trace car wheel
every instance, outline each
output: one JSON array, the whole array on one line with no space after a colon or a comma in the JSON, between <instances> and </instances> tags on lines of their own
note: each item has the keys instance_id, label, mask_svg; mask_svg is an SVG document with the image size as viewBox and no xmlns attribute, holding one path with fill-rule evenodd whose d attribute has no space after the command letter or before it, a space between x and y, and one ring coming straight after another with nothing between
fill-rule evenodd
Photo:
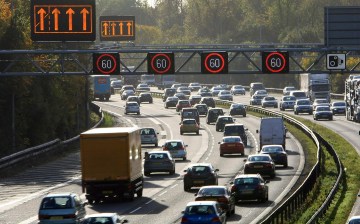
<instances>
[{"instance_id":1,"label":"car wheel","mask_svg":"<svg viewBox=\"0 0 360 224\"><path fill-rule=\"evenodd\" d=\"M316 116L315 118L314 116L314 120L317 120Z\"/></svg>"},{"instance_id":2,"label":"car wheel","mask_svg":"<svg viewBox=\"0 0 360 224\"><path fill-rule=\"evenodd\" d=\"M224 154L220 153L220 157L223 157L223 155Z\"/></svg>"},{"instance_id":3,"label":"car wheel","mask_svg":"<svg viewBox=\"0 0 360 224\"><path fill-rule=\"evenodd\" d=\"M192 188L184 184L184 191L188 192L189 190L190 192L190 188Z\"/></svg>"},{"instance_id":4,"label":"car wheel","mask_svg":"<svg viewBox=\"0 0 360 224\"><path fill-rule=\"evenodd\" d=\"M271 179L275 178L275 172L271 174L270 177Z\"/></svg>"},{"instance_id":5,"label":"car wheel","mask_svg":"<svg viewBox=\"0 0 360 224\"><path fill-rule=\"evenodd\" d=\"M144 172L145 177L146 176L150 176L150 172Z\"/></svg>"},{"instance_id":6,"label":"car wheel","mask_svg":"<svg viewBox=\"0 0 360 224\"><path fill-rule=\"evenodd\" d=\"M126 112L123 114L127 115L127 112Z\"/></svg>"},{"instance_id":7,"label":"car wheel","mask_svg":"<svg viewBox=\"0 0 360 224\"><path fill-rule=\"evenodd\" d=\"M246 117L246 113L242 116L245 117Z\"/></svg>"},{"instance_id":8,"label":"car wheel","mask_svg":"<svg viewBox=\"0 0 360 224\"><path fill-rule=\"evenodd\" d=\"M288 167L288 163L287 161L284 165L284 168L287 168Z\"/></svg>"},{"instance_id":9,"label":"car wheel","mask_svg":"<svg viewBox=\"0 0 360 224\"><path fill-rule=\"evenodd\" d=\"M183 161L186 161L187 158L185 157L184 156Z\"/></svg>"},{"instance_id":10,"label":"car wheel","mask_svg":"<svg viewBox=\"0 0 360 224\"><path fill-rule=\"evenodd\" d=\"M332 118L331 116L329 120L333 120L333 116Z\"/></svg>"},{"instance_id":11,"label":"car wheel","mask_svg":"<svg viewBox=\"0 0 360 224\"><path fill-rule=\"evenodd\" d=\"M175 173L175 169L169 172L170 175L174 175Z\"/></svg>"},{"instance_id":12,"label":"car wheel","mask_svg":"<svg viewBox=\"0 0 360 224\"><path fill-rule=\"evenodd\" d=\"M199 131L197 131L196 134L199 135Z\"/></svg>"},{"instance_id":13,"label":"car wheel","mask_svg":"<svg viewBox=\"0 0 360 224\"><path fill-rule=\"evenodd\" d=\"M137 112L137 115L140 115L140 112Z\"/></svg>"},{"instance_id":14,"label":"car wheel","mask_svg":"<svg viewBox=\"0 0 360 224\"><path fill-rule=\"evenodd\" d=\"M154 147L158 147L158 143L153 144L156 146Z\"/></svg>"},{"instance_id":15,"label":"car wheel","mask_svg":"<svg viewBox=\"0 0 360 224\"><path fill-rule=\"evenodd\" d=\"M233 208L231 211L231 214L235 214L235 207L236 207L234 203Z\"/></svg>"},{"instance_id":16,"label":"car wheel","mask_svg":"<svg viewBox=\"0 0 360 224\"><path fill-rule=\"evenodd\" d=\"M183 132L180 132L180 135L183 135Z\"/></svg>"},{"instance_id":17,"label":"car wheel","mask_svg":"<svg viewBox=\"0 0 360 224\"><path fill-rule=\"evenodd\" d=\"M142 188L136 192L138 198L139 196L139 198L142 197L143 193L143 188Z\"/></svg>"}]
</instances>

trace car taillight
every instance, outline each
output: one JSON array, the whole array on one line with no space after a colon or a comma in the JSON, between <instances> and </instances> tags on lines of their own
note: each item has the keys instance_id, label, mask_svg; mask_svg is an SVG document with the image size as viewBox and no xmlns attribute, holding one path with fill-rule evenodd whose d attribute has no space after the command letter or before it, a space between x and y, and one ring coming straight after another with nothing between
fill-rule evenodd
<instances>
[{"instance_id":1,"label":"car taillight","mask_svg":"<svg viewBox=\"0 0 360 224\"><path fill-rule=\"evenodd\" d=\"M189 221L186 217L182 217L181 222L182 223L187 223Z\"/></svg>"},{"instance_id":2,"label":"car taillight","mask_svg":"<svg viewBox=\"0 0 360 224\"><path fill-rule=\"evenodd\" d=\"M221 197L216 200L220 203L228 203L228 199L225 197Z\"/></svg>"},{"instance_id":3,"label":"car taillight","mask_svg":"<svg viewBox=\"0 0 360 224\"><path fill-rule=\"evenodd\" d=\"M212 218L211 222L221 222L220 218L219 217L216 217Z\"/></svg>"},{"instance_id":4,"label":"car taillight","mask_svg":"<svg viewBox=\"0 0 360 224\"><path fill-rule=\"evenodd\" d=\"M76 214L66 214L68 215L63 215L64 219L75 219L76 218Z\"/></svg>"},{"instance_id":5,"label":"car taillight","mask_svg":"<svg viewBox=\"0 0 360 224\"><path fill-rule=\"evenodd\" d=\"M40 220L50 219L50 216L48 215L40 215L39 213L38 218Z\"/></svg>"},{"instance_id":6,"label":"car taillight","mask_svg":"<svg viewBox=\"0 0 360 224\"><path fill-rule=\"evenodd\" d=\"M236 190L236 186L234 184L231 188L231 192L235 192Z\"/></svg>"}]
</instances>

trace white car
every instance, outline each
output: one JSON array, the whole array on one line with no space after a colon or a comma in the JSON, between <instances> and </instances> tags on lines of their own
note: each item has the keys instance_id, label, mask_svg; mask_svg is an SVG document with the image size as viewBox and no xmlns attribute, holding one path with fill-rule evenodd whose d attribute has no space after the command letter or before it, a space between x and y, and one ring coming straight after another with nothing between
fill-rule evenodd
<instances>
[{"instance_id":1,"label":"white car","mask_svg":"<svg viewBox=\"0 0 360 224\"><path fill-rule=\"evenodd\" d=\"M244 87L241 85L234 85L230 90L231 94L234 95L240 94L241 95L245 95L246 91Z\"/></svg>"},{"instance_id":2,"label":"white car","mask_svg":"<svg viewBox=\"0 0 360 224\"><path fill-rule=\"evenodd\" d=\"M96 214L86 215L84 219L82 220L81 224L88 224L99 223L114 224L123 223L127 223L128 221L124 216L120 216L116 213L98 213Z\"/></svg>"},{"instance_id":3,"label":"white car","mask_svg":"<svg viewBox=\"0 0 360 224\"><path fill-rule=\"evenodd\" d=\"M283 95L289 95L291 91L293 91L297 89L293 86L287 86L285 87L284 87L283 91Z\"/></svg>"},{"instance_id":4,"label":"white car","mask_svg":"<svg viewBox=\"0 0 360 224\"><path fill-rule=\"evenodd\" d=\"M233 101L233 97L230 92L229 90L222 90L218 93L218 97L220 100L224 100Z\"/></svg>"},{"instance_id":5,"label":"white car","mask_svg":"<svg viewBox=\"0 0 360 224\"><path fill-rule=\"evenodd\" d=\"M124 113L126 114L131 113L135 113L139 115L140 113L140 108L138 103L133 101L129 101L131 102L126 102Z\"/></svg>"}]
</instances>

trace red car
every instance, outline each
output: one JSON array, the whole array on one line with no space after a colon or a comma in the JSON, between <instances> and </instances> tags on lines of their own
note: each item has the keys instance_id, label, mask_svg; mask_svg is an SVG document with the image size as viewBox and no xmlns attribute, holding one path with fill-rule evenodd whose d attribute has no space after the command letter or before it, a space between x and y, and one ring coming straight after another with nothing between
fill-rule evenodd
<instances>
[{"instance_id":1,"label":"red car","mask_svg":"<svg viewBox=\"0 0 360 224\"><path fill-rule=\"evenodd\" d=\"M187 108L191 107L191 105L189 101L190 100L179 100L176 106L176 112L178 112L182 110L182 108Z\"/></svg>"},{"instance_id":2,"label":"red car","mask_svg":"<svg viewBox=\"0 0 360 224\"><path fill-rule=\"evenodd\" d=\"M223 137L222 142L219 142L220 146L219 149L221 158L224 154L238 154L245 155L245 151L244 148L245 148L244 144L239 136L225 136L227 137Z\"/></svg>"}]
</instances>

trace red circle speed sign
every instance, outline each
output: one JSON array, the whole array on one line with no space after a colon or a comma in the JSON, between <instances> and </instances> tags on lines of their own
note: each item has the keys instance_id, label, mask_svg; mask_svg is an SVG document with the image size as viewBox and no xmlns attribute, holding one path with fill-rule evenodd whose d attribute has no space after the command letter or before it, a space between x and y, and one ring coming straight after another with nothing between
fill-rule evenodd
<instances>
[{"instance_id":1,"label":"red circle speed sign","mask_svg":"<svg viewBox=\"0 0 360 224\"><path fill-rule=\"evenodd\" d=\"M174 54L172 53L148 53L148 73L151 74L173 74L174 72Z\"/></svg>"},{"instance_id":2,"label":"red circle speed sign","mask_svg":"<svg viewBox=\"0 0 360 224\"><path fill-rule=\"evenodd\" d=\"M119 74L119 65L118 63L119 59L119 55L117 54L104 53L102 54L94 54L93 57L93 71L94 73L107 74Z\"/></svg>"},{"instance_id":3,"label":"red circle speed sign","mask_svg":"<svg viewBox=\"0 0 360 224\"><path fill-rule=\"evenodd\" d=\"M221 73L228 73L228 57L227 52L211 52L207 53L202 53L201 56L201 72L204 73L218 74Z\"/></svg>"},{"instance_id":4,"label":"red circle speed sign","mask_svg":"<svg viewBox=\"0 0 360 224\"><path fill-rule=\"evenodd\" d=\"M263 52L263 72L266 73L288 73L289 71L288 52Z\"/></svg>"}]
</instances>

